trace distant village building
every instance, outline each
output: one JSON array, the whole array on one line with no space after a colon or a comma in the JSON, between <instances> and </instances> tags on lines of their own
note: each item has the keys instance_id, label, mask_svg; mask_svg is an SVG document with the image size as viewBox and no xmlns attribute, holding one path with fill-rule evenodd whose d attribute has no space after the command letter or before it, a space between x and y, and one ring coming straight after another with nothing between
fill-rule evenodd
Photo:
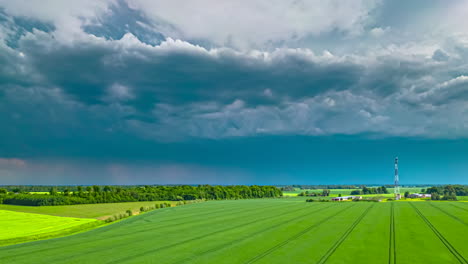
<instances>
[{"instance_id":1,"label":"distant village building","mask_svg":"<svg viewBox=\"0 0 468 264\"><path fill-rule=\"evenodd\" d=\"M362 196L343 196L341 197L334 197L333 196L332 201L340 201L349 200L358 199L362 199Z\"/></svg>"},{"instance_id":2,"label":"distant village building","mask_svg":"<svg viewBox=\"0 0 468 264\"><path fill-rule=\"evenodd\" d=\"M415 194L411 194L410 193L409 198L431 198L431 194L425 194L413 193Z\"/></svg>"}]
</instances>

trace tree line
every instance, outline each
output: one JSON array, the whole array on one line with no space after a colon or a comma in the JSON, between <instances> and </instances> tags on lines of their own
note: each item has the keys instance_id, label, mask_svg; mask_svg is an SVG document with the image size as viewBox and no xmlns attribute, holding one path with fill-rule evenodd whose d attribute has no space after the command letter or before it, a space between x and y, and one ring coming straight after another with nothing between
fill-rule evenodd
<instances>
[{"instance_id":1,"label":"tree line","mask_svg":"<svg viewBox=\"0 0 468 264\"><path fill-rule=\"evenodd\" d=\"M329 196L330 194L330 190L328 189L323 189L322 192L315 192L307 191L299 193L298 196Z\"/></svg>"},{"instance_id":2,"label":"tree line","mask_svg":"<svg viewBox=\"0 0 468 264\"><path fill-rule=\"evenodd\" d=\"M384 186L377 187L377 188L363 186L362 190L355 190L351 191L350 195L357 195L374 194L387 194L389 193L386 187Z\"/></svg>"},{"instance_id":3,"label":"tree line","mask_svg":"<svg viewBox=\"0 0 468 264\"><path fill-rule=\"evenodd\" d=\"M457 196L468 196L468 186L466 185L445 185L443 186L434 186L426 189L425 191L423 190L422 189L423 193L431 194L431 199L434 200L457 200Z\"/></svg>"},{"instance_id":4,"label":"tree line","mask_svg":"<svg viewBox=\"0 0 468 264\"><path fill-rule=\"evenodd\" d=\"M23 192L9 192L5 189L0 189L0 203L9 204L38 206L105 203L145 201L166 201L203 200L246 199L257 198L269 198L282 196L282 192L279 188L272 186L260 186L256 185L248 186L243 185L235 186L214 186L208 185L190 186L186 185L172 186L142 186L126 188L119 186L101 186L95 185L86 187L78 186L72 191L64 187L60 192L57 187L49 187L49 194L38 194Z\"/></svg>"}]
</instances>

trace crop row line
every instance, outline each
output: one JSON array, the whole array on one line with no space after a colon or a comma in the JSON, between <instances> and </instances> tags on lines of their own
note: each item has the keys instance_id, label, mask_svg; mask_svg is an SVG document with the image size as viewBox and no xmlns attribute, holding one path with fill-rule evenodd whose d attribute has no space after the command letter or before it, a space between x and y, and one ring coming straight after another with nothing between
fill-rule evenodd
<instances>
[{"instance_id":1,"label":"crop row line","mask_svg":"<svg viewBox=\"0 0 468 264\"><path fill-rule=\"evenodd\" d=\"M439 207L434 205L433 203L429 203L431 206L439 210L444 213L448 216L458 221L466 226L468 226L468 224L461 219L454 215L453 215L450 213Z\"/></svg>"},{"instance_id":2,"label":"crop row line","mask_svg":"<svg viewBox=\"0 0 468 264\"><path fill-rule=\"evenodd\" d=\"M396 235L395 228L394 204L392 201L391 205L390 214L390 224L389 243L389 259L388 263L391 264L396 264L396 238L395 240Z\"/></svg>"},{"instance_id":3,"label":"crop row line","mask_svg":"<svg viewBox=\"0 0 468 264\"><path fill-rule=\"evenodd\" d=\"M468 209L462 207L457 205L451 204L449 205L453 205L451 206L455 207L462 210L468 211Z\"/></svg>"},{"instance_id":4,"label":"crop row line","mask_svg":"<svg viewBox=\"0 0 468 264\"><path fill-rule=\"evenodd\" d=\"M436 235L447 248L455 257L459 262L463 264L467 264L468 262L451 244L432 224L420 211L417 207L412 204L414 203L409 203L414 209L417 213L424 221L427 225Z\"/></svg>"},{"instance_id":5,"label":"crop row line","mask_svg":"<svg viewBox=\"0 0 468 264\"><path fill-rule=\"evenodd\" d=\"M292 241L296 239L305 234L311 230L319 226L330 219L341 213L354 206L356 205L352 205L348 207L328 217L327 217L320 221L300 231L299 232L280 243L276 245L247 261L246 263L253 263L259 260L268 255Z\"/></svg>"},{"instance_id":6,"label":"crop row line","mask_svg":"<svg viewBox=\"0 0 468 264\"><path fill-rule=\"evenodd\" d=\"M354 229L362 220L367 214L375 205L376 204L373 204L364 211L339 239L322 257L319 261L318 264L322 264L326 262L337 249L346 239L349 235Z\"/></svg>"},{"instance_id":7,"label":"crop row line","mask_svg":"<svg viewBox=\"0 0 468 264\"><path fill-rule=\"evenodd\" d=\"M286 220L269 227L265 228L253 233L251 233L246 237L244 237L234 240L228 242L215 247L210 249L196 254L197 257L208 254L214 252L215 252L226 247L226 246L236 244L265 232L271 230L275 229L279 227L288 223L291 223L291 219L286 219ZM317 213L330 208L332 207L328 206L327 206L311 212L308 212L297 217L300 218L304 217L312 213ZM177 262L175 263L183 263L191 260L192 258L189 257ZM297 210L292 212L290 213L293 213L301 210Z\"/></svg>"},{"instance_id":8,"label":"crop row line","mask_svg":"<svg viewBox=\"0 0 468 264\"><path fill-rule=\"evenodd\" d=\"M153 249L130 256L109 262L110 263L121 263L121 261L128 260L133 260L138 257L153 253L157 251L163 250L184 244L190 242L204 238L214 235L222 233L227 231L232 230L249 225L263 221L267 220L271 220L272 218L271 216L267 216L260 219L256 219L252 221L245 223L243 223L233 226L212 232L207 234L203 234L199 236L184 240L179 242ZM297 210L292 211L294 212L305 209L301 208ZM281 215L278 215L274 217L278 217Z\"/></svg>"}]
</instances>

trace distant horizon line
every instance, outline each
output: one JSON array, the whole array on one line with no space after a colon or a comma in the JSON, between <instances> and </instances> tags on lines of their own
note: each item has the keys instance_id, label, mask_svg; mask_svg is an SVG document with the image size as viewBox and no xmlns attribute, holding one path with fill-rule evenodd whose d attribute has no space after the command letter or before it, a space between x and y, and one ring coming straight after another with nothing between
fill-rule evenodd
<instances>
[{"instance_id":1,"label":"distant horizon line","mask_svg":"<svg viewBox=\"0 0 468 264\"><path fill-rule=\"evenodd\" d=\"M13 186L49 186L53 187L64 186L91 186L95 185L102 186L146 186L146 185L153 186L194 186L203 185L226 186L240 186L244 185L249 186L255 185L264 186L274 186L278 187L291 186L337 186L344 185L363 186L361 185L370 186L392 186L395 184L377 183L372 183L366 184L362 183L342 184L220 184L198 183L179 183L157 184L151 184L4 184L0 185L0 187ZM468 185L467 183L440 183L436 184L434 183L412 183L410 184L399 184L400 187L408 187L412 186L416 187L431 186L454 185Z\"/></svg>"}]
</instances>

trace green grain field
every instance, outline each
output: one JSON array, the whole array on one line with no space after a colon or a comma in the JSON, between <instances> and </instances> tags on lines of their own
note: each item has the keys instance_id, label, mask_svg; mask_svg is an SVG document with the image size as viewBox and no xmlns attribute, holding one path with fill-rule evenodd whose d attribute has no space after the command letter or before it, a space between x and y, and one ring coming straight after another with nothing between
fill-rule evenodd
<instances>
[{"instance_id":1,"label":"green grain field","mask_svg":"<svg viewBox=\"0 0 468 264\"><path fill-rule=\"evenodd\" d=\"M65 261L69 263L426 263L467 263L468 253L467 239L468 235L468 202L387 202L383 203L361 202L307 203L301 198L277 199L215 201L157 210L123 220L119 222L86 232L66 237L9 246L0 248L1 263L59 263Z\"/></svg>"},{"instance_id":2,"label":"green grain field","mask_svg":"<svg viewBox=\"0 0 468 264\"><path fill-rule=\"evenodd\" d=\"M170 201L145 201L141 202L110 203L94 204L67 205L57 206L22 206L14 205L0 204L0 210L7 210L21 212L43 214L57 216L61 216L83 218L91 218L104 219L115 214L125 213L126 210L131 209L135 214L139 212L140 207L150 207L156 204L164 203ZM177 202L169 202L174 205Z\"/></svg>"},{"instance_id":3,"label":"green grain field","mask_svg":"<svg viewBox=\"0 0 468 264\"><path fill-rule=\"evenodd\" d=\"M90 219L66 217L62 217L29 213L0 210L0 245L3 245L28 241L63 235L69 234L94 227L99 223L94 219Z\"/></svg>"}]
</instances>

